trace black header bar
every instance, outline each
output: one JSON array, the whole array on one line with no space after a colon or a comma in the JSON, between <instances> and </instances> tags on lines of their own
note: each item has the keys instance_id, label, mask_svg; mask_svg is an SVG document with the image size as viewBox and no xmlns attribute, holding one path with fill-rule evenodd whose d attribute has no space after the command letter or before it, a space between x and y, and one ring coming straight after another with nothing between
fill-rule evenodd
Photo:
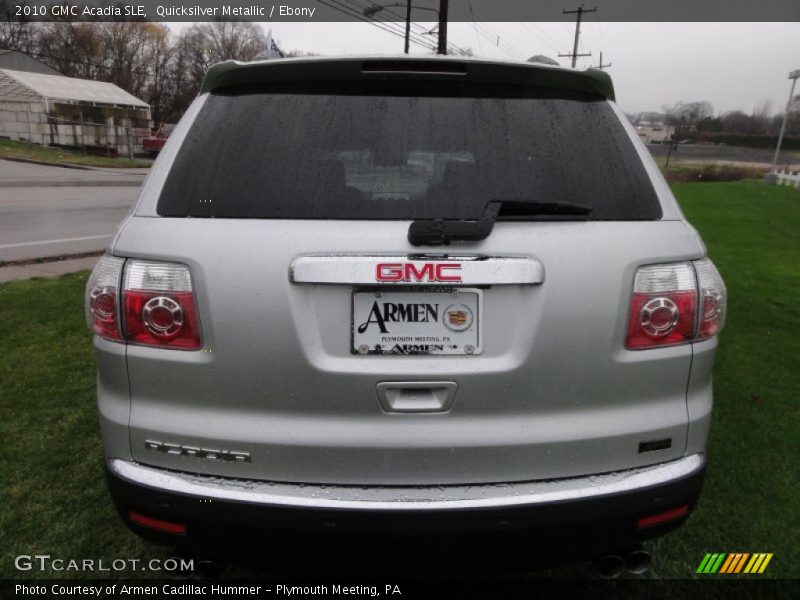
<instances>
[{"instance_id":1,"label":"black header bar","mask_svg":"<svg viewBox=\"0 0 800 600\"><path fill-rule=\"evenodd\" d=\"M258 0L225 0L218 2L207 0L79 0L0 0L0 16L6 21L97 21L142 20L165 22L180 21L329 22L405 21L406 0L284 0L277 2ZM795 0L643 0L600 0L595 3L583 4L586 10L597 8L586 20L605 22L800 22L800 2ZM506 0L449 0L447 18L449 22L574 22L574 9L581 5L580 0L520 1ZM434 22L438 20L439 0L412 0L412 22Z\"/></svg>"}]
</instances>

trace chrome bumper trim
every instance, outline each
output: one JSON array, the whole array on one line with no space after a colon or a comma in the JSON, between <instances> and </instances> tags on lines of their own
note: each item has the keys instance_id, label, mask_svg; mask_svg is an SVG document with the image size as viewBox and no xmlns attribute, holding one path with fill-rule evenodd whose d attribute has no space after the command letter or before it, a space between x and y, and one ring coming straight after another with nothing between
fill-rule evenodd
<instances>
[{"instance_id":1,"label":"chrome bumper trim","mask_svg":"<svg viewBox=\"0 0 800 600\"><path fill-rule=\"evenodd\" d=\"M705 454L693 454L681 459L651 466L598 475L546 481L451 486L396 487L317 485L234 479L164 470L117 459L110 459L107 464L111 473L130 482L164 491L212 499L296 508L394 511L475 509L544 504L593 498L640 490L689 476L702 469L705 463Z\"/></svg>"},{"instance_id":2,"label":"chrome bumper trim","mask_svg":"<svg viewBox=\"0 0 800 600\"><path fill-rule=\"evenodd\" d=\"M544 268L541 262L532 258L521 257L432 255L428 259L404 255L387 255L383 256L300 256L291 263L289 270L290 281L297 284L318 284L426 286L521 285L538 285L544 282ZM437 275L436 266L445 268L440 279Z\"/></svg>"}]
</instances>

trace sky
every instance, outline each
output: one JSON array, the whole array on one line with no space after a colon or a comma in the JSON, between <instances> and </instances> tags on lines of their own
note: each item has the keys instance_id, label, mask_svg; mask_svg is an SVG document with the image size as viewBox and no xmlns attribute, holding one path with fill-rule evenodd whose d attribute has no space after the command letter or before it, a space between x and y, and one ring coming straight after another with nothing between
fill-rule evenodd
<instances>
[{"instance_id":1,"label":"sky","mask_svg":"<svg viewBox=\"0 0 800 600\"><path fill-rule=\"evenodd\" d=\"M591 57L578 59L578 68L598 65L600 51L615 84L618 104L625 112L656 111L680 101L710 101L717 114L735 109L750 113L756 105L765 100L771 103L773 113L783 113L790 90L789 72L800 68L800 23L597 23L588 19L582 24L580 53L591 52ZM462 48L470 48L476 56L515 60L524 60L536 54L544 54L569 67L569 58L558 58L558 53L571 53L575 24L561 23L449 23L447 41ZM327 55L402 53L403 39L368 23L271 23L273 36L283 50L297 50ZM414 23L412 31L419 32L434 28L434 23ZM412 44L411 53L431 53L428 49ZM420 35L418 39L428 39L435 43L435 36ZM402 23L389 26L403 32ZM171 23L174 30L188 25Z\"/></svg>"}]
</instances>

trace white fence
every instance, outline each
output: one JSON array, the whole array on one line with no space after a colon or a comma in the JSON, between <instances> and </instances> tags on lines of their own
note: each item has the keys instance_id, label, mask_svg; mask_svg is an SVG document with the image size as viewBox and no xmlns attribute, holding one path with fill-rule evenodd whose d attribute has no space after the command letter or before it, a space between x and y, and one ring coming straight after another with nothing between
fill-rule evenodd
<instances>
[{"instance_id":1,"label":"white fence","mask_svg":"<svg viewBox=\"0 0 800 600\"><path fill-rule=\"evenodd\" d=\"M800 188L800 172L794 173L787 171L781 171L776 173L778 180L778 185L787 185L792 186L796 188Z\"/></svg>"},{"instance_id":2,"label":"white fence","mask_svg":"<svg viewBox=\"0 0 800 600\"><path fill-rule=\"evenodd\" d=\"M49 144L73 146L105 146L110 150L115 149L121 157L127 157L130 153L139 154L144 152L141 140L151 134L149 129L131 127L129 119L117 119L110 117L103 122L93 122L87 119L73 120L48 115L47 119L49 140Z\"/></svg>"}]
</instances>

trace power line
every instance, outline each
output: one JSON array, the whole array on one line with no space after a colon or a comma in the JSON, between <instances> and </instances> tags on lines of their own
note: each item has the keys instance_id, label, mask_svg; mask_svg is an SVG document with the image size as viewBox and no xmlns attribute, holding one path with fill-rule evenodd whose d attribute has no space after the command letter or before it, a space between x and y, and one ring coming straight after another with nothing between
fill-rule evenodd
<instances>
[{"instance_id":1,"label":"power line","mask_svg":"<svg viewBox=\"0 0 800 600\"><path fill-rule=\"evenodd\" d=\"M478 31L480 35L484 37L491 45L496 47L510 58L515 59L522 57L513 48L507 47L505 43L501 41L500 36L496 34L493 34L484 29L479 23L475 23L474 26Z\"/></svg>"},{"instance_id":2,"label":"power line","mask_svg":"<svg viewBox=\"0 0 800 600\"><path fill-rule=\"evenodd\" d=\"M587 67L586 57L590 57L592 55L591 52L585 52L585 48L582 40L579 45L581 56L581 68L586 69Z\"/></svg>"},{"instance_id":3,"label":"power line","mask_svg":"<svg viewBox=\"0 0 800 600\"><path fill-rule=\"evenodd\" d=\"M419 45L432 50L436 50L436 46L422 36L430 34L423 26L415 22L411 22L411 28L416 28L416 31L410 31L410 39ZM360 16L364 14L364 10L370 8L372 3L362 5L352 0L344 0L356 8L344 7L348 10L353 12L344 14L353 14L364 20L366 20ZM392 6L383 6L382 8L387 14L395 17L400 21L404 21L406 17L396 12ZM457 52L465 53L466 49L447 41L447 48L455 50ZM400 27L396 23L384 22L379 22L386 26L391 25ZM395 35L400 35L405 39L405 29L403 26L402 32ZM380 23L371 19L366 22L376 23ZM337 0L330 0L340 4Z\"/></svg>"},{"instance_id":4,"label":"power line","mask_svg":"<svg viewBox=\"0 0 800 600\"><path fill-rule=\"evenodd\" d=\"M592 26L593 30L599 34L600 42L600 46L605 48L608 47L603 31L603 28L600 23L593 23Z\"/></svg>"},{"instance_id":5,"label":"power line","mask_svg":"<svg viewBox=\"0 0 800 600\"><path fill-rule=\"evenodd\" d=\"M344 0L356 8L343 7L351 12L345 14L357 15L360 20L375 24L381 23L383 29L389 28L396 32L395 35L405 38L405 28L395 29L400 26L397 23L378 21L366 18L363 11L371 7L367 5L362 5L352 0ZM409 36L410 40L419 45L429 49L435 49L433 45L424 38L418 33L409 31ZM401 16L389 7L382 7L389 14L396 17L401 21L405 20L405 16ZM343 6L338 0L331 0Z\"/></svg>"},{"instance_id":6,"label":"power line","mask_svg":"<svg viewBox=\"0 0 800 600\"><path fill-rule=\"evenodd\" d=\"M339 6L335 6L323 0L316 0L320 3L349 17L354 17L359 20L376 27L398 37L405 38L405 33L389 27L390 23L375 21L367 18L349 7L342 4L336 0L330 0ZM414 43L421 45L432 50L436 48L428 43L421 42L414 39Z\"/></svg>"},{"instance_id":7,"label":"power line","mask_svg":"<svg viewBox=\"0 0 800 600\"><path fill-rule=\"evenodd\" d=\"M416 22L412 22L411 27L416 29L415 35L417 35L417 39L428 41L420 36L431 35L436 28L429 31L423 26ZM466 49L459 46L447 40L447 45L448 49L452 49L458 52L465 53ZM404 20L405 16L399 14L391 9L391 5L387 7L383 7L387 13L396 17L400 20ZM361 5L355 3L354 0L346 0L362 9ZM367 5L363 8L369 8Z\"/></svg>"},{"instance_id":8,"label":"power line","mask_svg":"<svg viewBox=\"0 0 800 600\"><path fill-rule=\"evenodd\" d=\"M468 0L468 4L469 12L472 18L472 22L476 36L476 40L478 44L481 55L482 56L484 55L482 45L476 24L473 10L471 0Z\"/></svg>"},{"instance_id":9,"label":"power line","mask_svg":"<svg viewBox=\"0 0 800 600\"><path fill-rule=\"evenodd\" d=\"M587 23L587 27L593 38L597 47L604 48L608 47L605 40L600 23L594 22L592 23ZM599 64L591 67L592 68L597 68L601 70L607 67L612 67L611 63L603 63L603 51L600 54Z\"/></svg>"},{"instance_id":10,"label":"power line","mask_svg":"<svg viewBox=\"0 0 800 600\"><path fill-rule=\"evenodd\" d=\"M416 29L415 35L416 35L418 39L425 39L420 36L431 35L439 25L429 31L423 26L416 22L412 22L411 27ZM448 51L452 49L456 52L461 53L467 53L466 49L453 43L447 39L446 42ZM397 17L402 20L404 20L405 16L400 15L386 7L385 8L387 13ZM353 0L348 0L353 4ZM440 3L440 10L442 8Z\"/></svg>"},{"instance_id":11,"label":"power line","mask_svg":"<svg viewBox=\"0 0 800 600\"><path fill-rule=\"evenodd\" d=\"M501 36L485 23L479 23L472 21L475 27L490 43L498 48L508 56L515 60L523 60L526 58L511 45L501 40ZM458 14L460 19L466 21L470 21L470 15L466 14L459 4L455 4L453 7L454 12Z\"/></svg>"},{"instance_id":12,"label":"power line","mask_svg":"<svg viewBox=\"0 0 800 600\"><path fill-rule=\"evenodd\" d=\"M416 22L412 21L410 26L417 29L411 35L415 35L420 44L424 43L427 45L429 42L421 36L427 35L431 35L435 28L429 31L423 26ZM397 17L398 21L404 21L406 17L398 13L392 9L392 5L380 7L388 14ZM372 8L372 6L357 4L354 0L345 0L358 8L362 15L365 9ZM465 49L448 41L447 46L459 52L465 52ZM403 6L398 4L398 6Z\"/></svg>"},{"instance_id":13,"label":"power line","mask_svg":"<svg viewBox=\"0 0 800 600\"><path fill-rule=\"evenodd\" d=\"M537 23L527 23L518 19L520 17L524 19L524 11L517 0L512 0L514 6L517 12L514 15L509 7L509 13L513 16L515 21L535 37L551 47L557 53L559 49L557 42L543 29ZM537 29L542 34L540 35L534 32L529 25L530 25Z\"/></svg>"},{"instance_id":14,"label":"power line","mask_svg":"<svg viewBox=\"0 0 800 600\"><path fill-rule=\"evenodd\" d=\"M339 10L347 15L355 16L360 20L371 24L379 28L389 32L398 37L405 38L405 28L394 22L377 21L364 17L363 12L368 6L359 4L351 0L345 0L351 5L357 7L354 9L349 6L345 6L340 2L336 0L331 0L344 7L347 12ZM409 32L409 37L410 41L429 50L433 50L434 46L426 39L415 33ZM389 9L388 11L402 21L404 19Z\"/></svg>"},{"instance_id":15,"label":"power line","mask_svg":"<svg viewBox=\"0 0 800 600\"><path fill-rule=\"evenodd\" d=\"M547 5L554 11L552 12L557 12L558 8L558 7L553 4L550 0L544 0ZM568 34L572 33L568 25L562 21L557 21L565 30Z\"/></svg>"}]
</instances>

